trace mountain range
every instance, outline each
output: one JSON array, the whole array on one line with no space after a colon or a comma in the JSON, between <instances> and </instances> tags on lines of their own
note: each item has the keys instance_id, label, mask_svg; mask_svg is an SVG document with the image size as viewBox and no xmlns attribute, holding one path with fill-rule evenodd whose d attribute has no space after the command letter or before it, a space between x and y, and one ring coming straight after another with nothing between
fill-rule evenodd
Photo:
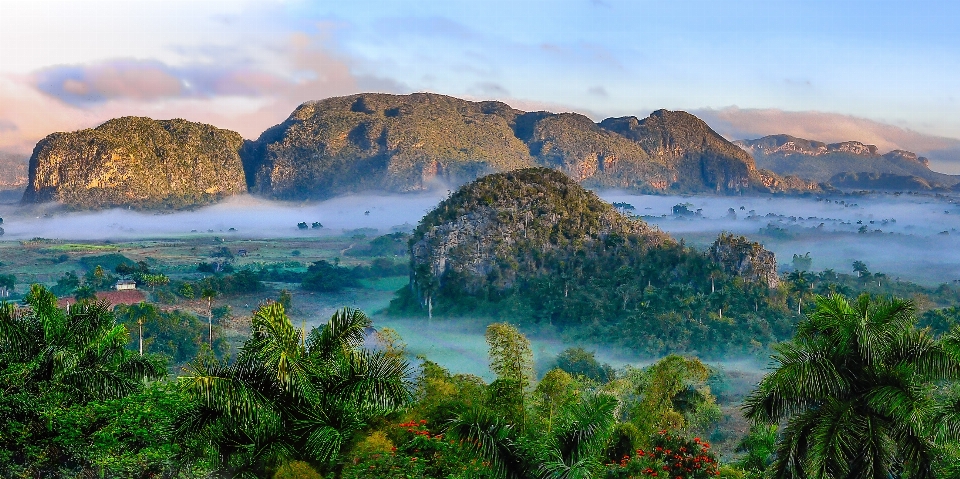
<instances>
[{"instance_id":1,"label":"mountain range","mask_svg":"<svg viewBox=\"0 0 960 479\"><path fill-rule=\"evenodd\" d=\"M490 173L540 165L558 170L587 187L618 188L647 193L681 193L800 192L820 190L817 184L755 168L753 158L690 113L659 110L644 119L633 117L609 118L597 123L577 113L524 112L497 101L474 102L429 92L408 95L360 94L303 103L284 122L267 130L256 141L244 141L234 132L183 120L160 121L134 117L117 118L94 129L52 134L38 143L29 161L29 181L22 202L56 201L75 208L130 207L146 209L191 207L214 202L225 196L245 191L265 197L288 200L315 200L368 190L404 192L462 184Z\"/></svg>"},{"instance_id":2,"label":"mountain range","mask_svg":"<svg viewBox=\"0 0 960 479\"><path fill-rule=\"evenodd\" d=\"M830 184L837 187L894 190L925 190L950 188L960 183L960 176L943 174L930 170L928 159L906 150L894 150L881 155L877 147L856 141L849 141L831 144L785 135L772 135L752 140L740 140L733 143L752 155L758 167L768 169L782 175L795 175L808 180Z\"/></svg>"}]
</instances>

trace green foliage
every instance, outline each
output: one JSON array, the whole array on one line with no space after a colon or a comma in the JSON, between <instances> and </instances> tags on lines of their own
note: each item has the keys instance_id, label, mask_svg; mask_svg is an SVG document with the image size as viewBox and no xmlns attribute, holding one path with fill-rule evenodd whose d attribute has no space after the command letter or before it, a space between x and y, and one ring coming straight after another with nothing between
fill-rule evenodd
<instances>
[{"instance_id":1,"label":"green foliage","mask_svg":"<svg viewBox=\"0 0 960 479\"><path fill-rule=\"evenodd\" d=\"M97 265L84 275L84 285L98 291L112 288L116 281L116 277L110 274L101 265Z\"/></svg>"},{"instance_id":2,"label":"green foliage","mask_svg":"<svg viewBox=\"0 0 960 479\"><path fill-rule=\"evenodd\" d=\"M402 316L425 310L428 315L497 317L506 314L520 324L541 323L556 326L572 338L619 345L651 357L677 352L709 357L737 353L756 354L792 334L796 317L775 288L776 266L774 255L748 240L727 235L718 240L718 250L708 255L675 242L641 222L626 218L560 173L538 168L488 176L460 189L426 215L411 238L412 287L398 291L389 311ZM445 269L433 270L440 263Z\"/></svg>"},{"instance_id":3,"label":"green foliage","mask_svg":"<svg viewBox=\"0 0 960 479\"><path fill-rule=\"evenodd\" d=\"M721 414L708 385L710 369L696 358L687 358L670 354L643 371L630 371L631 388L637 393L637 398L629 401L629 418L642 436L648 436L659 430L673 430L706 431L708 427L720 419Z\"/></svg>"},{"instance_id":4,"label":"green foliage","mask_svg":"<svg viewBox=\"0 0 960 479\"><path fill-rule=\"evenodd\" d=\"M931 477L938 448L933 428L936 408L932 396L935 382L960 379L960 361L927 333L915 330L914 307L910 301L877 299L862 295L852 302L836 295L816 298L817 310L800 324L795 339L776 347L775 370L765 378L746 402L745 413L750 418L767 424L787 420L771 471L774 477L887 477L903 473L909 477Z\"/></svg>"},{"instance_id":5,"label":"green foliage","mask_svg":"<svg viewBox=\"0 0 960 479\"><path fill-rule=\"evenodd\" d=\"M7 293L12 292L16 284L16 276L12 274L0 274L0 291Z\"/></svg>"},{"instance_id":6,"label":"green foliage","mask_svg":"<svg viewBox=\"0 0 960 479\"><path fill-rule=\"evenodd\" d=\"M763 477L764 472L771 466L775 458L776 450L776 444L778 437L777 425L768 425L756 424L751 427L748 435L741 440L737 447L737 451L744 454L735 464L747 473L747 477L759 479Z\"/></svg>"},{"instance_id":7,"label":"green foliage","mask_svg":"<svg viewBox=\"0 0 960 479\"><path fill-rule=\"evenodd\" d=\"M803 255L793 254L792 264L795 270L802 271L810 271L812 264L812 259L809 252L808 252Z\"/></svg>"},{"instance_id":8,"label":"green foliage","mask_svg":"<svg viewBox=\"0 0 960 479\"><path fill-rule=\"evenodd\" d=\"M115 309L118 321L133 333L127 347L133 350L139 350L139 338L137 334L141 323L143 332L144 352L163 354L170 358L175 365L185 364L197 356L207 344L208 326L205 319L201 319L190 313L178 310L168 311L161 311L151 304L142 302L134 305L118 305ZM214 332L213 353L218 357L225 357L230 345L222 336L220 325L214 324Z\"/></svg>"},{"instance_id":9,"label":"green foliage","mask_svg":"<svg viewBox=\"0 0 960 479\"><path fill-rule=\"evenodd\" d=\"M690 438L663 430L650 437L650 446L647 450L638 449L632 454L625 455L616 462L607 464L604 479L635 479L653 477L659 477L683 479L706 479L720 475L718 458L711 450L710 444L697 437Z\"/></svg>"},{"instance_id":10,"label":"green foliage","mask_svg":"<svg viewBox=\"0 0 960 479\"><path fill-rule=\"evenodd\" d=\"M248 269L242 269L231 275L208 276L195 283L191 284L191 290L194 295L198 291L202 292L206 290L213 291L215 295L220 294L231 295L256 293L264 290L265 286L257 273ZM180 291L184 288L181 284Z\"/></svg>"},{"instance_id":11,"label":"green foliage","mask_svg":"<svg viewBox=\"0 0 960 479\"><path fill-rule=\"evenodd\" d=\"M332 264L324 260L319 260L308 267L307 272L304 276L301 285L304 289L321 292L336 292L348 287L354 287L359 286L359 281L351 269L343 266Z\"/></svg>"},{"instance_id":12,"label":"green foliage","mask_svg":"<svg viewBox=\"0 0 960 479\"><path fill-rule=\"evenodd\" d=\"M350 460L343 468L341 477L345 479L366 478L372 477L406 479L411 477L481 479L493 477L488 464L474 459L470 452L462 443L447 438L435 428L429 427L427 420L414 420L392 425L389 431L397 445L378 432L368 438L355 449L351 455ZM380 439L376 439L377 445L373 440L378 434Z\"/></svg>"},{"instance_id":13,"label":"green foliage","mask_svg":"<svg viewBox=\"0 0 960 479\"><path fill-rule=\"evenodd\" d=\"M379 236L370 241L367 245L355 247L350 249L347 254L351 256L386 257L405 256L407 252L407 245L410 235L402 232L396 232L390 234Z\"/></svg>"},{"instance_id":14,"label":"green foliage","mask_svg":"<svg viewBox=\"0 0 960 479\"><path fill-rule=\"evenodd\" d=\"M614 379L614 372L612 367L607 364L601 364L597 361L593 352L589 352L579 347L565 349L556 359L556 367L574 376L582 376L602 384Z\"/></svg>"},{"instance_id":15,"label":"green foliage","mask_svg":"<svg viewBox=\"0 0 960 479\"><path fill-rule=\"evenodd\" d=\"M279 303L270 303L258 309L252 318L251 335L241 349L236 361L231 364L202 359L194 362L180 379L181 388L192 400L191 408L181 421L181 432L189 437L208 438L215 453L211 459L219 470L230 477L270 475L292 460L304 460L321 469L332 467L348 447L354 436L371 422L395 411L409 400L409 367L403 359L360 348L370 321L362 312L346 309L337 312L323 328L312 330L309 335L293 327Z\"/></svg>"},{"instance_id":16,"label":"green foliage","mask_svg":"<svg viewBox=\"0 0 960 479\"><path fill-rule=\"evenodd\" d=\"M122 265L128 268L137 267L139 271L139 264L119 253L112 253L101 255L81 257L78 261L82 264L87 271L93 271L98 266L107 271L115 271ZM142 267L146 267L145 262ZM123 274L119 272L117 274Z\"/></svg>"},{"instance_id":17,"label":"green foliage","mask_svg":"<svg viewBox=\"0 0 960 479\"><path fill-rule=\"evenodd\" d=\"M59 309L54 295L40 286L34 284L25 300L32 308L24 313L8 304L0 306L0 435L0 471L6 476L41 476L111 467L110 453L98 439L109 440L112 434L98 436L95 430L102 425L96 421L88 425L94 429L78 430L71 425L58 426L60 420L68 421L77 410L72 408L98 407L101 402L107 407L144 390L144 380L165 377L164 361L156 356L139 356L126 349L128 334L123 325L117 325L105 302L81 302L71 307L69 312ZM148 451L152 446L141 443L119 453L154 455ZM133 432L123 424L108 425L128 435ZM104 413L103 419L116 417Z\"/></svg>"},{"instance_id":18,"label":"green foliage","mask_svg":"<svg viewBox=\"0 0 960 479\"><path fill-rule=\"evenodd\" d=\"M74 272L68 271L61 276L57 281L57 282L51 289L52 293L58 296L62 296L71 295L80 285L80 279Z\"/></svg>"}]
</instances>

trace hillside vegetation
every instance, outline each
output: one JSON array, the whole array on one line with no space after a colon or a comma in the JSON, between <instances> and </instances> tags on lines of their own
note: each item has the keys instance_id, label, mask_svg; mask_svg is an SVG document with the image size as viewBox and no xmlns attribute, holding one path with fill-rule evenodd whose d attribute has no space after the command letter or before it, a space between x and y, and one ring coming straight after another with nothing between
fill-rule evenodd
<instances>
[{"instance_id":1,"label":"hillside vegetation","mask_svg":"<svg viewBox=\"0 0 960 479\"><path fill-rule=\"evenodd\" d=\"M791 334L794 317L778 297L776 261L771 252L741 237L721 235L708 253L696 251L638 220L627 218L561 173L543 167L490 175L463 187L425 216L410 239L411 287L402 289L391 306L394 314L488 315L556 326L572 336L610 344L618 344L651 356L674 352L695 353L705 356L758 350Z\"/></svg>"}]
</instances>

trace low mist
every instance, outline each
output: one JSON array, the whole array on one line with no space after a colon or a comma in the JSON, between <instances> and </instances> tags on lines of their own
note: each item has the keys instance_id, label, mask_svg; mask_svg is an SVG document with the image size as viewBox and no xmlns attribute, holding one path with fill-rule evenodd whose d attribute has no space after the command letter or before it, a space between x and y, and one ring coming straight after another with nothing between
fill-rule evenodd
<instances>
[{"instance_id":1,"label":"low mist","mask_svg":"<svg viewBox=\"0 0 960 479\"><path fill-rule=\"evenodd\" d=\"M295 203L274 201L243 195L231 197L218 204L190 211L163 213L140 212L122 209L113 209L96 212L70 212L55 204L22 207L11 204L0 204L0 215L5 233L0 240L23 240L37 237L68 240L105 240L163 238L186 236L193 234L213 234L234 235L245 238L277 238L325 235L340 235L355 229L372 228L383 234L396 230L412 229L424 215L436 206L446 193L430 193L387 196L365 195L352 195L319 202ZM299 229L297 225L303 221L310 227L315 222L322 223L322 228Z\"/></svg>"},{"instance_id":2,"label":"low mist","mask_svg":"<svg viewBox=\"0 0 960 479\"><path fill-rule=\"evenodd\" d=\"M957 197L938 195L885 194L865 195L841 195L820 198L780 197L716 197L631 195L625 193L603 192L600 197L611 202L625 202L635 207L632 213L676 237L701 248L707 248L721 231L741 234L761 243L776 254L781 270L790 270L794 254L811 254L813 271L831 268L839 272L851 273L853 261L864 261L872 271L886 273L892 281L898 278L929 285L960 280L960 208ZM693 214L675 215L672 207L684 203Z\"/></svg>"}]
</instances>

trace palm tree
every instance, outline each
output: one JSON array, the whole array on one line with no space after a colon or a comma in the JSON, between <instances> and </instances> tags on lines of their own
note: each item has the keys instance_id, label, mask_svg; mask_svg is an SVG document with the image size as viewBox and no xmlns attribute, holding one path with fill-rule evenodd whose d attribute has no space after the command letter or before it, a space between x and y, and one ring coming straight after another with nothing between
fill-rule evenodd
<instances>
[{"instance_id":1,"label":"palm tree","mask_svg":"<svg viewBox=\"0 0 960 479\"><path fill-rule=\"evenodd\" d=\"M93 439L78 430L63 431L56 421L57 415L76 406L82 407L94 401L120 400L144 390L145 380L163 378L166 374L165 361L155 356L141 356L126 348L129 338L126 328L116 323L107 303L102 301L83 301L74 305L68 311L58 308L56 296L39 285L33 285L27 297L29 308L19 308L7 303L0 303L0 402L3 406L3 419L0 423L0 448L5 458L0 467L0 476L60 477L61 467L85 467L87 449L71 450L58 441L66 435L73 434L79 444L92 444Z\"/></svg>"},{"instance_id":2,"label":"palm tree","mask_svg":"<svg viewBox=\"0 0 960 479\"><path fill-rule=\"evenodd\" d=\"M795 338L776 347L775 370L764 378L745 403L745 416L758 422L774 424L787 419L772 468L772 478L932 478L938 446L932 420L937 410L933 398L934 381L960 379L960 361L926 332L914 329L914 308L911 301L875 299L863 294L851 303L842 296L816 297L817 311L799 324Z\"/></svg>"},{"instance_id":3,"label":"palm tree","mask_svg":"<svg viewBox=\"0 0 960 479\"><path fill-rule=\"evenodd\" d=\"M121 398L141 388L145 379L160 379L166 375L165 363L156 357L137 355L126 349L129 337L126 327L117 323L106 301L83 301L74 305L68 312L58 308L56 296L41 286L34 284L26 299L32 310L24 314L7 303L0 307L0 363L10 371L18 371L14 376L0 375L15 382L11 387L19 390L34 391L50 388L60 391L69 403Z\"/></svg>"},{"instance_id":4,"label":"palm tree","mask_svg":"<svg viewBox=\"0 0 960 479\"><path fill-rule=\"evenodd\" d=\"M795 270L788 275L790 289L797 293L798 297L798 304L797 313L801 315L802 302L805 295L809 294L812 290L812 285L810 281L810 275L804 271L800 270Z\"/></svg>"},{"instance_id":5,"label":"palm tree","mask_svg":"<svg viewBox=\"0 0 960 479\"><path fill-rule=\"evenodd\" d=\"M202 289L201 296L202 299L206 299L208 303L207 313L208 317L208 345L212 351L212 300L218 295L217 291L211 288L206 287Z\"/></svg>"},{"instance_id":6,"label":"palm tree","mask_svg":"<svg viewBox=\"0 0 960 479\"><path fill-rule=\"evenodd\" d=\"M194 362L180 381L181 388L194 401L190 410L182 419L180 429L183 435L206 438L216 451L215 465L229 477L265 477L292 460L303 460L321 468L330 466L357 432L374 419L395 411L409 401L411 388L409 366L403 357L361 349L370 321L361 311L346 308L336 312L323 329L315 329L308 335L293 326L279 303L269 303L257 309L252 319L251 336L243 345L235 363L231 364L205 359Z\"/></svg>"},{"instance_id":7,"label":"palm tree","mask_svg":"<svg viewBox=\"0 0 960 479\"><path fill-rule=\"evenodd\" d=\"M592 393L562 408L556 427L549 431L522 431L499 413L480 407L463 411L448 424L447 434L464 440L464 445L473 449L474 453L490 464L492 476L505 479L531 477L565 479L599 477L604 453L609 442L616 422L615 412L619 404L616 398L604 393Z\"/></svg>"}]
</instances>

